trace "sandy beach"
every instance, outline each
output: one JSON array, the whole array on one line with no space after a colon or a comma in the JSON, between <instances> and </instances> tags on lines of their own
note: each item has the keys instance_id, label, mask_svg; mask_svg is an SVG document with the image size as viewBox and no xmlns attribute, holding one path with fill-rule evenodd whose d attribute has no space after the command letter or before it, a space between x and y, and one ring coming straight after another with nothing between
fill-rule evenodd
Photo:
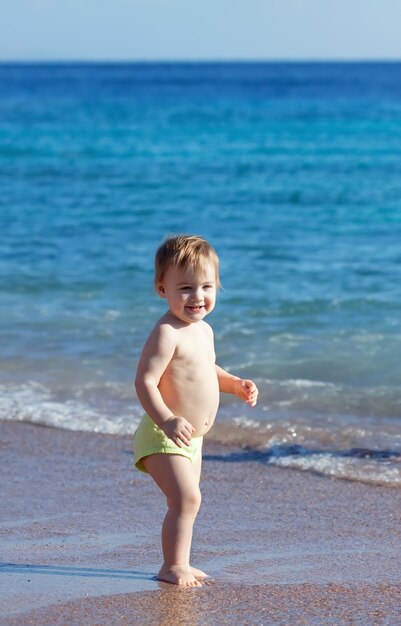
<instances>
[{"instance_id":1,"label":"sandy beach","mask_svg":"<svg viewBox=\"0 0 401 626\"><path fill-rule=\"evenodd\" d=\"M70 625L153 624L177 625L214 624L401 624L401 490L368 485L270 466L232 449L205 442L202 486L203 503L195 529L192 563L208 572L213 580L197 590L182 590L153 579L160 563L160 526L165 506L150 478L132 469L131 438L64 431L29 424L2 422L0 428L2 477L0 599L0 623L8 626L29 624Z\"/></svg>"}]
</instances>

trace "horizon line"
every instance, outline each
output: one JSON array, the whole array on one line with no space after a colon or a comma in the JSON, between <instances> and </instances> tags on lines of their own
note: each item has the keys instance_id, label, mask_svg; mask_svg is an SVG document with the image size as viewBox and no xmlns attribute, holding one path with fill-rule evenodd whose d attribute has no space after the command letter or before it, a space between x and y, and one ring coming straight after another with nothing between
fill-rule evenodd
<instances>
[{"instance_id":1,"label":"horizon line","mask_svg":"<svg viewBox=\"0 0 401 626\"><path fill-rule=\"evenodd\" d=\"M280 64L288 63L292 64L305 63L340 63L349 64L354 63L363 64L386 63L401 63L401 57L366 58L354 57L345 58L327 57L283 58L259 58L204 58L182 59L178 58L164 59L153 59L141 58L135 59L123 58L119 59L101 58L30 58L0 59L0 64L105 64L198 64L228 64L275 63Z\"/></svg>"}]
</instances>

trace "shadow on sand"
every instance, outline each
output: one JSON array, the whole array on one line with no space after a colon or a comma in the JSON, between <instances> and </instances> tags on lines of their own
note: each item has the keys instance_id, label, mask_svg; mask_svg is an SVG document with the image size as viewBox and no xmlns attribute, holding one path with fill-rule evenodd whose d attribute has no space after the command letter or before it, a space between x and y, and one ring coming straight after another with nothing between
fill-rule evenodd
<instances>
[{"instance_id":1,"label":"shadow on sand","mask_svg":"<svg viewBox=\"0 0 401 626\"><path fill-rule=\"evenodd\" d=\"M156 580L155 576L149 572L101 568L66 566L29 564L2 563L0 565L0 573L18 573L31 575L36 574L63 576L91 577L121 579L140 580Z\"/></svg>"}]
</instances>

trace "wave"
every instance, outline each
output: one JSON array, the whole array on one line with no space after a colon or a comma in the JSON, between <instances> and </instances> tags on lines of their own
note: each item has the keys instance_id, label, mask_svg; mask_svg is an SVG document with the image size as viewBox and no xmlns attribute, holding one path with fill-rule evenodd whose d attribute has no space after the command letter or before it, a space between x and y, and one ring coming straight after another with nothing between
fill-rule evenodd
<instances>
[{"instance_id":1,"label":"wave","mask_svg":"<svg viewBox=\"0 0 401 626\"><path fill-rule=\"evenodd\" d=\"M334 416L342 415L357 416L363 418L368 416L392 418L398 420L401 416L401 392L399 387L395 385L386 385L356 386L330 382L305 379L286 379L280 380L266 379L262 380L256 376L255 380L260 383L261 391L260 400L267 411L273 414L281 414L285 411L289 411L304 414L322 414Z\"/></svg>"},{"instance_id":2,"label":"wave","mask_svg":"<svg viewBox=\"0 0 401 626\"><path fill-rule=\"evenodd\" d=\"M138 424L142 413L138 407L116 413L116 408L107 407L97 406L83 399L57 399L53 393L43 385L31 382L21 385L11 385L3 386L0 395L0 420L28 422L68 430L120 435L133 433ZM91 390L93 393L93 385L90 385Z\"/></svg>"},{"instance_id":3,"label":"wave","mask_svg":"<svg viewBox=\"0 0 401 626\"><path fill-rule=\"evenodd\" d=\"M216 423L208 435L209 440L221 446L223 450L222 459L240 461L256 461L262 464L302 471L307 471L334 478L359 481L368 484L401 487L401 431L399 425L390 420L359 420L338 416L334 419L322 415L318 418L310 419L294 416L290 419L270 419L262 422L243 416Z\"/></svg>"},{"instance_id":4,"label":"wave","mask_svg":"<svg viewBox=\"0 0 401 626\"><path fill-rule=\"evenodd\" d=\"M401 453L388 451L352 450L342 455L337 455L330 453L307 452L301 455L290 454L269 459L269 463L276 466L309 471L322 475L349 480L353 480L369 484L401 487L401 469L399 465L401 458ZM385 461L386 465L379 463Z\"/></svg>"},{"instance_id":5,"label":"wave","mask_svg":"<svg viewBox=\"0 0 401 626\"><path fill-rule=\"evenodd\" d=\"M252 449L222 454L209 454L204 457L209 460L219 460L225 462L255 462L265 465L310 472L323 476L360 482L371 485L395 487L401 487L401 453L396 451L382 450L353 449L339 453L331 452L322 452L306 449L299 446L275 446L265 451Z\"/></svg>"}]
</instances>

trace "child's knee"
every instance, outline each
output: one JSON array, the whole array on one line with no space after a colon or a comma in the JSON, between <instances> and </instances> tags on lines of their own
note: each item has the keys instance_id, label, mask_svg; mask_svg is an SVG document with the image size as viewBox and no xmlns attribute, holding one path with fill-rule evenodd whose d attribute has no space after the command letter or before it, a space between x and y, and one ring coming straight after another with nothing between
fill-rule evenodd
<instances>
[{"instance_id":1,"label":"child's knee","mask_svg":"<svg viewBox=\"0 0 401 626\"><path fill-rule=\"evenodd\" d=\"M190 491L186 492L182 494L178 493L173 495L168 498L168 505L170 509L173 509L180 513L184 513L196 515L200 507L201 503L201 491L197 488Z\"/></svg>"}]
</instances>

